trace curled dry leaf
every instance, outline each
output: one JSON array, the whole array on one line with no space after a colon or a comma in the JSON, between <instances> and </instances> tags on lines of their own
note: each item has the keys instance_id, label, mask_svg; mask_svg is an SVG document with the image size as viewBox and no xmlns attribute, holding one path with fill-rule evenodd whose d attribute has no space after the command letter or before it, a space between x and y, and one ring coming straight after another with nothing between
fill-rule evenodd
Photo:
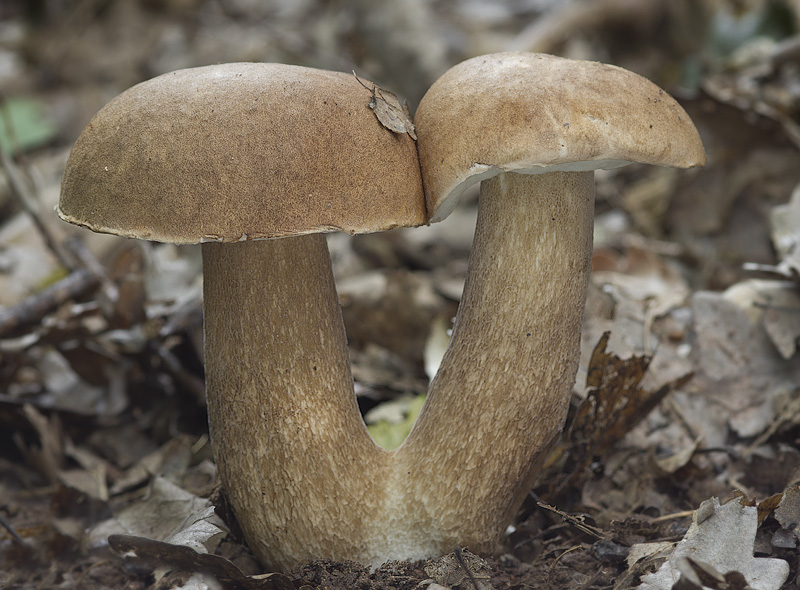
<instances>
[{"instance_id":1,"label":"curled dry leaf","mask_svg":"<svg viewBox=\"0 0 800 590\"><path fill-rule=\"evenodd\" d=\"M652 358L648 356L635 356L625 360L605 351L611 334L606 331L596 346L592 355L587 376L588 395L579 408L570 427L570 435L579 457L578 464L582 470L596 457L608 451L655 408L670 392L685 385L693 375L687 374L655 391L646 391L640 386Z\"/></svg>"},{"instance_id":2,"label":"curled dry leaf","mask_svg":"<svg viewBox=\"0 0 800 590\"><path fill-rule=\"evenodd\" d=\"M376 117L383 126L397 134L407 133L412 139L416 140L417 138L415 130L406 101L401 105L397 96L393 93L384 89L373 83L371 89L354 73L357 81L368 90L371 92L371 98L369 104L370 109L375 113Z\"/></svg>"},{"instance_id":3,"label":"curled dry leaf","mask_svg":"<svg viewBox=\"0 0 800 590\"><path fill-rule=\"evenodd\" d=\"M164 478L156 476L150 485L149 493L146 498L132 503L116 512L113 517L94 526L89 533L91 544L102 545L105 538L115 534L130 534L189 547L192 551L213 552L225 534L222 522L214 513L214 508L207 499L198 497Z\"/></svg>"}]
</instances>

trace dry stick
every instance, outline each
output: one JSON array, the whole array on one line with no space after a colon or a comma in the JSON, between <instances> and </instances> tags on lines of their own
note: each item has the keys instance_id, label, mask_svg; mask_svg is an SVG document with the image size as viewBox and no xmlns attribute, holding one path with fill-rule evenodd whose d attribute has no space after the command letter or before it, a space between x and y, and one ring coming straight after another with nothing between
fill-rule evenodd
<instances>
[{"instance_id":1,"label":"dry stick","mask_svg":"<svg viewBox=\"0 0 800 590\"><path fill-rule=\"evenodd\" d=\"M87 269L95 275L100 282L104 293L108 300L115 303L119 297L119 291L117 286L108 276L105 267L100 263L81 238L76 235L67 239L64 244L65 248L78 265Z\"/></svg>"},{"instance_id":2,"label":"dry stick","mask_svg":"<svg viewBox=\"0 0 800 590\"><path fill-rule=\"evenodd\" d=\"M66 254L41 218L37 205L37 200L23 180L21 172L11 156L0 142L0 162L6 173L12 194L31 218L44 240L47 246L62 266L71 270L75 266ZM9 121L5 121L5 128L12 131L13 127ZM5 109L0 108L0 115L6 117Z\"/></svg>"},{"instance_id":3,"label":"dry stick","mask_svg":"<svg viewBox=\"0 0 800 590\"><path fill-rule=\"evenodd\" d=\"M537 505L542 508L558 515L566 522L581 531L589 535L601 540L607 539L607 535L600 529L585 523L582 516L577 516L569 514L555 507L540 501L537 501Z\"/></svg>"},{"instance_id":4,"label":"dry stick","mask_svg":"<svg viewBox=\"0 0 800 590\"><path fill-rule=\"evenodd\" d=\"M750 446L746 448L742 455L743 459L748 459L758 447L766 443L779 429L783 425L789 422L800 415L800 397L790 402L786 403L772 419L767 429L752 442Z\"/></svg>"},{"instance_id":5,"label":"dry stick","mask_svg":"<svg viewBox=\"0 0 800 590\"><path fill-rule=\"evenodd\" d=\"M24 544L24 540L22 538L5 518L1 512L0 514L0 524L11 536L14 541L20 544Z\"/></svg>"},{"instance_id":6,"label":"dry stick","mask_svg":"<svg viewBox=\"0 0 800 590\"><path fill-rule=\"evenodd\" d=\"M25 325L36 323L49 312L64 302L82 294L96 286L98 282L98 277L88 269L79 269L49 287L13 306L0 310L0 338Z\"/></svg>"},{"instance_id":7,"label":"dry stick","mask_svg":"<svg viewBox=\"0 0 800 590\"><path fill-rule=\"evenodd\" d=\"M107 296L113 299L116 293L116 285L107 277L104 269L78 237L72 237L65 242L62 251L68 255L73 267L79 267L66 277L15 305L0 310L0 337L4 337L23 326L39 322L45 315L68 300L79 296L94 288L99 284L103 286Z\"/></svg>"},{"instance_id":8,"label":"dry stick","mask_svg":"<svg viewBox=\"0 0 800 590\"><path fill-rule=\"evenodd\" d=\"M669 520L673 520L693 516L695 510L688 510L664 515L656 517L651 520L651 523L659 523L664 522Z\"/></svg>"},{"instance_id":9,"label":"dry stick","mask_svg":"<svg viewBox=\"0 0 800 590\"><path fill-rule=\"evenodd\" d=\"M7 334L21 326L38 321L47 313L65 301L81 294L93 287L100 281L108 292L110 281L106 278L104 269L89 252L78 238L73 238L61 245L42 219L38 206L38 201L23 179L21 171L5 148L0 143L0 163L6 173L12 194L30 217L49 249L62 267L73 272L68 276L50 287L12 307L0 311L0 336ZM0 114L5 120L5 127L13 137L13 126L9 120L5 109L0 108Z\"/></svg>"},{"instance_id":10,"label":"dry stick","mask_svg":"<svg viewBox=\"0 0 800 590\"><path fill-rule=\"evenodd\" d=\"M457 547L454 550L454 554L460 566L467 575L474 586L475 590L480 590L477 581L467 565L463 557L461 548Z\"/></svg>"}]
</instances>

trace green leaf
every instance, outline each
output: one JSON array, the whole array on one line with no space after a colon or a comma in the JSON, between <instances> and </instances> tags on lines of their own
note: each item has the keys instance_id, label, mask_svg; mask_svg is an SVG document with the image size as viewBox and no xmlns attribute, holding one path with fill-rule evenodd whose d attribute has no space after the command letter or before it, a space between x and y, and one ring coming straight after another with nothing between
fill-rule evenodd
<instances>
[{"instance_id":1,"label":"green leaf","mask_svg":"<svg viewBox=\"0 0 800 590\"><path fill-rule=\"evenodd\" d=\"M43 115L44 109L44 104L36 99L22 98L8 98L0 103L0 144L5 151L13 155L27 151L40 146L52 140L56 133L56 127Z\"/></svg>"},{"instance_id":2,"label":"green leaf","mask_svg":"<svg viewBox=\"0 0 800 590\"><path fill-rule=\"evenodd\" d=\"M425 395L403 397L381 404L370 410L365 418L369 425L368 430L377 444L387 450L391 450L399 446L409 433L420 412L425 400Z\"/></svg>"}]
</instances>

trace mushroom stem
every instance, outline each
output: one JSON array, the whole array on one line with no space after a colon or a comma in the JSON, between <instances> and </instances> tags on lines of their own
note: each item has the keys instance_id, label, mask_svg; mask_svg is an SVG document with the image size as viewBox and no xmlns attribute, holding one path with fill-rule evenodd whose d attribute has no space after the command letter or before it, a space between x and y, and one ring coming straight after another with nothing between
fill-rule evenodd
<instances>
[{"instance_id":1,"label":"mushroom stem","mask_svg":"<svg viewBox=\"0 0 800 590\"><path fill-rule=\"evenodd\" d=\"M365 554L365 539L373 534L368 528L379 519L381 496L371 485L385 465L386 454L374 444L360 416L354 394L343 323L335 289L325 237L320 234L275 240L243 242L239 244L203 243L206 380L210 429L220 477L249 545L264 564L283 571L320 556L342 559L359 559Z\"/></svg>"},{"instance_id":2,"label":"mushroom stem","mask_svg":"<svg viewBox=\"0 0 800 590\"><path fill-rule=\"evenodd\" d=\"M424 408L405 444L398 449L397 458L410 474L407 484L408 498L416 498L420 505L418 521L409 525L431 531L443 552L459 544L478 552L494 552L502 529L509 523L530 488L548 448L563 427L578 363L581 325L591 261L594 202L593 172L554 172L535 175L504 173L482 182L477 225L465 285L450 344L431 387Z\"/></svg>"}]
</instances>

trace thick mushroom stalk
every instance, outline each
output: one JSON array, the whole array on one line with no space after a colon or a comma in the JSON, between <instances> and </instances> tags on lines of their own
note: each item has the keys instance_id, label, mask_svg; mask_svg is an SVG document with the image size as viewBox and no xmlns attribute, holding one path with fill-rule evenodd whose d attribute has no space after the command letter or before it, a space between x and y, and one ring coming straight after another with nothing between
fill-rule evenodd
<instances>
[{"instance_id":1,"label":"thick mushroom stalk","mask_svg":"<svg viewBox=\"0 0 800 590\"><path fill-rule=\"evenodd\" d=\"M284 571L320 556L372 562L370 543L383 501L380 485L386 453L376 446L361 419L355 399L344 330L324 235L312 235L277 240L244 242L240 244L203 243L206 386L210 429L219 472L246 538L262 560Z\"/></svg>"},{"instance_id":2,"label":"thick mushroom stalk","mask_svg":"<svg viewBox=\"0 0 800 590\"><path fill-rule=\"evenodd\" d=\"M581 323L590 268L594 205L593 172L554 172L540 175L502 174L482 183L478 219L465 287L449 348L429 391L428 400L408 441L398 450L398 459L414 473L409 482L409 497L419 499L418 525L432 531L441 548L466 544L475 551L490 552L497 548L499 524L511 521L513 511L529 489L536 464L563 424L577 366Z\"/></svg>"},{"instance_id":3,"label":"thick mushroom stalk","mask_svg":"<svg viewBox=\"0 0 800 590\"><path fill-rule=\"evenodd\" d=\"M418 503L416 526L432 530L440 552L459 543L481 551L492 551L533 482L550 444L563 427L579 357L579 338L592 250L593 170L636 162L687 168L704 164L703 145L687 114L670 96L647 80L615 66L526 53L504 53L477 57L455 66L436 81L421 102L415 117L419 154L429 214L435 222L447 216L466 187L482 180L475 237L452 339L416 425L397 453L409 498Z\"/></svg>"}]
</instances>

